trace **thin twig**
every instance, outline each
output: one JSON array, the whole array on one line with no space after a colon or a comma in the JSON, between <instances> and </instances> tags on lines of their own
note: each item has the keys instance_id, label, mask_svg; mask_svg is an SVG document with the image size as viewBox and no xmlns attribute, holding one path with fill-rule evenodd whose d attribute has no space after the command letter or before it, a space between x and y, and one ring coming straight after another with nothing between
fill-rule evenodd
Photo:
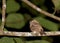
<instances>
[{"instance_id":1,"label":"thin twig","mask_svg":"<svg viewBox=\"0 0 60 43\"><path fill-rule=\"evenodd\" d=\"M5 23L5 17L6 5L6 0L2 0L2 22L1 27L2 31L3 31Z\"/></svg>"},{"instance_id":2,"label":"thin twig","mask_svg":"<svg viewBox=\"0 0 60 43\"><path fill-rule=\"evenodd\" d=\"M60 31L54 31L48 32L44 32L45 34L40 35L42 34L36 35L35 33L31 32L14 32L8 31L4 31L4 33L0 32L0 36L56 36L60 35Z\"/></svg>"},{"instance_id":3,"label":"thin twig","mask_svg":"<svg viewBox=\"0 0 60 43\"><path fill-rule=\"evenodd\" d=\"M54 16L54 15L47 12L38 7L29 1L27 0L20 0L25 3L37 11L43 14L56 20L60 21L60 18L56 16Z\"/></svg>"}]
</instances>

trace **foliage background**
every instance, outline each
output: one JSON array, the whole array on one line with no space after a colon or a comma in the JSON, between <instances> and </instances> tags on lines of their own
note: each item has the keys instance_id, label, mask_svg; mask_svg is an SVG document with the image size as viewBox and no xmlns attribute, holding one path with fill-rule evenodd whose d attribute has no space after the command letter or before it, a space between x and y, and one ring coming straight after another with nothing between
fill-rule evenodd
<instances>
[{"instance_id":1,"label":"foliage background","mask_svg":"<svg viewBox=\"0 0 60 43\"><path fill-rule=\"evenodd\" d=\"M31 32L30 28L29 27L29 21L33 20L31 19L36 19L40 24L41 22L42 27L43 25L44 31L59 31L60 29L60 22L51 18L48 17L38 12L27 5L21 1L19 0L6 0L7 9L6 10L6 22L4 30L7 31L13 31L26 32ZM1 36L0 39L0 43L59 43L60 42L59 39L60 41L60 36L52 36L46 37L48 36L42 37L43 36L39 37L32 37L34 36L30 37L11 37ZM58 16L59 17L60 17L59 13L60 15L60 6L59 8L60 4L58 0L57 3L58 3L58 7L54 2L54 0L53 1L51 0L28 0L40 8L48 12L53 14L56 9L56 11L54 15ZM2 12L1 14L2 0L0 0L0 23L1 25ZM57 10L57 8L58 8L58 9Z\"/></svg>"}]
</instances>

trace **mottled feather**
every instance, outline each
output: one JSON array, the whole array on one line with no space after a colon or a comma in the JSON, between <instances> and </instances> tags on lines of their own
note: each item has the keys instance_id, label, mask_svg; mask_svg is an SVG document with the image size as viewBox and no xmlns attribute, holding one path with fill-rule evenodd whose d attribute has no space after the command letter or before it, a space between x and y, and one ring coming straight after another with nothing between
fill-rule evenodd
<instances>
[{"instance_id":1,"label":"mottled feather","mask_svg":"<svg viewBox=\"0 0 60 43\"><path fill-rule=\"evenodd\" d=\"M30 21L30 28L32 32L34 32L38 33L43 34L43 28L42 27L37 20L34 20Z\"/></svg>"}]
</instances>

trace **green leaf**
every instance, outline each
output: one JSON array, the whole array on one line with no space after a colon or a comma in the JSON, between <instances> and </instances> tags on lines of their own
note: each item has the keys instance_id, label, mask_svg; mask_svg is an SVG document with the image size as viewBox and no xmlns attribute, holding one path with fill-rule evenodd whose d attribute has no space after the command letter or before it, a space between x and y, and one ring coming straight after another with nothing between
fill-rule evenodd
<instances>
[{"instance_id":1,"label":"green leaf","mask_svg":"<svg viewBox=\"0 0 60 43\"><path fill-rule=\"evenodd\" d=\"M53 42L53 38L45 36L41 37L42 40L46 40L52 43Z\"/></svg>"},{"instance_id":2,"label":"green leaf","mask_svg":"<svg viewBox=\"0 0 60 43\"><path fill-rule=\"evenodd\" d=\"M13 38L7 37L3 37L0 39L0 43L14 43Z\"/></svg>"},{"instance_id":3,"label":"green leaf","mask_svg":"<svg viewBox=\"0 0 60 43\"><path fill-rule=\"evenodd\" d=\"M17 29L22 29L20 28L24 27L25 23L24 18L22 14L14 13L12 13L8 15L6 19L6 26L9 27Z\"/></svg>"},{"instance_id":4,"label":"green leaf","mask_svg":"<svg viewBox=\"0 0 60 43\"><path fill-rule=\"evenodd\" d=\"M28 41L25 43L51 43L45 40L35 40L33 41Z\"/></svg>"},{"instance_id":5,"label":"green leaf","mask_svg":"<svg viewBox=\"0 0 60 43\"><path fill-rule=\"evenodd\" d=\"M51 43L45 40L39 40L41 41L37 40L33 42L36 43Z\"/></svg>"},{"instance_id":6,"label":"green leaf","mask_svg":"<svg viewBox=\"0 0 60 43\"><path fill-rule=\"evenodd\" d=\"M38 13L38 12L26 4L24 3L22 3L22 7L27 8L25 9L29 9L27 10L34 15L37 15Z\"/></svg>"},{"instance_id":7,"label":"green leaf","mask_svg":"<svg viewBox=\"0 0 60 43\"><path fill-rule=\"evenodd\" d=\"M14 38L15 42L18 43L24 43L24 41L20 38Z\"/></svg>"},{"instance_id":8,"label":"green leaf","mask_svg":"<svg viewBox=\"0 0 60 43\"><path fill-rule=\"evenodd\" d=\"M7 13L14 12L18 11L20 7L20 5L14 0L7 0L7 7L6 11Z\"/></svg>"},{"instance_id":9,"label":"green leaf","mask_svg":"<svg viewBox=\"0 0 60 43\"><path fill-rule=\"evenodd\" d=\"M52 1L55 6L56 11L57 10L60 10L60 0L52 0Z\"/></svg>"},{"instance_id":10,"label":"green leaf","mask_svg":"<svg viewBox=\"0 0 60 43\"><path fill-rule=\"evenodd\" d=\"M59 26L60 29L60 22L58 26Z\"/></svg>"},{"instance_id":11,"label":"green leaf","mask_svg":"<svg viewBox=\"0 0 60 43\"><path fill-rule=\"evenodd\" d=\"M44 18L40 17L36 17L35 19L45 28L52 31L57 31L58 29L58 25L55 23Z\"/></svg>"},{"instance_id":12,"label":"green leaf","mask_svg":"<svg viewBox=\"0 0 60 43\"><path fill-rule=\"evenodd\" d=\"M26 13L25 12L24 17L26 22L30 20L31 19L33 18L28 14Z\"/></svg>"},{"instance_id":13,"label":"green leaf","mask_svg":"<svg viewBox=\"0 0 60 43\"><path fill-rule=\"evenodd\" d=\"M33 41L26 41L26 43L33 43Z\"/></svg>"},{"instance_id":14,"label":"green leaf","mask_svg":"<svg viewBox=\"0 0 60 43\"><path fill-rule=\"evenodd\" d=\"M40 5L40 6L44 4L45 0L29 0L36 5Z\"/></svg>"},{"instance_id":15,"label":"green leaf","mask_svg":"<svg viewBox=\"0 0 60 43\"><path fill-rule=\"evenodd\" d=\"M47 10L46 6L43 5L45 0L30 0L32 3L38 6L44 10ZM22 3L22 7L26 8L26 10L27 8L29 12L34 15L39 16L41 14L38 12L37 11L26 4L24 3Z\"/></svg>"}]
</instances>

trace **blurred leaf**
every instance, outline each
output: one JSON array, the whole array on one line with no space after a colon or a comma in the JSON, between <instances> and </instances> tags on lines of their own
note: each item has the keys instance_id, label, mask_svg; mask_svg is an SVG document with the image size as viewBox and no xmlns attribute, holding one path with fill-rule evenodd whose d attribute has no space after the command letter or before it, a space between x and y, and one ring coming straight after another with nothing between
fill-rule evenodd
<instances>
[{"instance_id":1,"label":"blurred leaf","mask_svg":"<svg viewBox=\"0 0 60 43\"><path fill-rule=\"evenodd\" d=\"M0 1L1 3L1 0Z\"/></svg>"},{"instance_id":2,"label":"blurred leaf","mask_svg":"<svg viewBox=\"0 0 60 43\"><path fill-rule=\"evenodd\" d=\"M50 37L45 36L41 37L42 40L46 40L52 43L53 41L54 40Z\"/></svg>"},{"instance_id":3,"label":"blurred leaf","mask_svg":"<svg viewBox=\"0 0 60 43\"><path fill-rule=\"evenodd\" d=\"M58 29L58 25L55 23L44 18L40 17L36 17L35 19L44 27L49 30L53 31L57 31Z\"/></svg>"},{"instance_id":4,"label":"blurred leaf","mask_svg":"<svg viewBox=\"0 0 60 43\"><path fill-rule=\"evenodd\" d=\"M37 40L33 42L36 43L51 43L45 40L39 40L41 41Z\"/></svg>"},{"instance_id":5,"label":"blurred leaf","mask_svg":"<svg viewBox=\"0 0 60 43\"><path fill-rule=\"evenodd\" d=\"M6 19L6 26L9 27L13 28L20 29L23 27L24 27L25 23L24 18L22 14L14 13L12 13L8 15Z\"/></svg>"},{"instance_id":6,"label":"blurred leaf","mask_svg":"<svg viewBox=\"0 0 60 43\"><path fill-rule=\"evenodd\" d=\"M2 21L0 18L0 26Z\"/></svg>"},{"instance_id":7,"label":"blurred leaf","mask_svg":"<svg viewBox=\"0 0 60 43\"><path fill-rule=\"evenodd\" d=\"M36 5L40 5L40 6L44 5L45 0L29 0Z\"/></svg>"},{"instance_id":8,"label":"blurred leaf","mask_svg":"<svg viewBox=\"0 0 60 43\"><path fill-rule=\"evenodd\" d=\"M7 0L7 7L6 11L7 13L14 12L18 11L20 7L20 5L14 0Z\"/></svg>"},{"instance_id":9,"label":"blurred leaf","mask_svg":"<svg viewBox=\"0 0 60 43\"><path fill-rule=\"evenodd\" d=\"M0 43L14 43L13 38L7 37L3 37L0 39Z\"/></svg>"},{"instance_id":10,"label":"blurred leaf","mask_svg":"<svg viewBox=\"0 0 60 43\"><path fill-rule=\"evenodd\" d=\"M0 9L0 13L2 13L1 7Z\"/></svg>"},{"instance_id":11,"label":"blurred leaf","mask_svg":"<svg viewBox=\"0 0 60 43\"><path fill-rule=\"evenodd\" d=\"M60 23L58 25L60 30Z\"/></svg>"},{"instance_id":12,"label":"blurred leaf","mask_svg":"<svg viewBox=\"0 0 60 43\"><path fill-rule=\"evenodd\" d=\"M33 41L26 41L26 43L33 43Z\"/></svg>"},{"instance_id":13,"label":"blurred leaf","mask_svg":"<svg viewBox=\"0 0 60 43\"><path fill-rule=\"evenodd\" d=\"M60 0L52 0L52 1L55 6L56 11L57 10L60 10Z\"/></svg>"},{"instance_id":14,"label":"blurred leaf","mask_svg":"<svg viewBox=\"0 0 60 43\"><path fill-rule=\"evenodd\" d=\"M29 21L32 17L28 14L26 14L28 13L24 14L25 21Z\"/></svg>"},{"instance_id":15,"label":"blurred leaf","mask_svg":"<svg viewBox=\"0 0 60 43\"><path fill-rule=\"evenodd\" d=\"M30 0L32 3L36 5L40 8L47 11L47 7L45 5L45 0Z\"/></svg>"},{"instance_id":16,"label":"blurred leaf","mask_svg":"<svg viewBox=\"0 0 60 43\"><path fill-rule=\"evenodd\" d=\"M44 5L40 7L41 9L47 11L48 10L46 6Z\"/></svg>"},{"instance_id":17,"label":"blurred leaf","mask_svg":"<svg viewBox=\"0 0 60 43\"><path fill-rule=\"evenodd\" d=\"M2 4L2 0L0 0L0 8Z\"/></svg>"},{"instance_id":18,"label":"blurred leaf","mask_svg":"<svg viewBox=\"0 0 60 43\"><path fill-rule=\"evenodd\" d=\"M24 43L24 41L20 38L14 38L15 42L18 43Z\"/></svg>"},{"instance_id":19,"label":"blurred leaf","mask_svg":"<svg viewBox=\"0 0 60 43\"><path fill-rule=\"evenodd\" d=\"M38 12L26 4L22 2L22 7L27 8L25 9L29 9L27 10L34 15L37 15L38 13Z\"/></svg>"},{"instance_id":20,"label":"blurred leaf","mask_svg":"<svg viewBox=\"0 0 60 43\"><path fill-rule=\"evenodd\" d=\"M51 43L45 40L34 40L32 41L28 41L25 43Z\"/></svg>"},{"instance_id":21,"label":"blurred leaf","mask_svg":"<svg viewBox=\"0 0 60 43\"><path fill-rule=\"evenodd\" d=\"M47 10L46 6L43 5L45 0L30 0L32 3L38 6L40 6L38 7L44 9L42 10ZM41 14L38 12L37 11L26 4L22 2L22 7L28 9L29 12L34 15L39 16ZM41 5L42 5L42 6L41 7Z\"/></svg>"},{"instance_id":22,"label":"blurred leaf","mask_svg":"<svg viewBox=\"0 0 60 43\"><path fill-rule=\"evenodd\" d=\"M1 28L1 24L2 20L0 18L0 30Z\"/></svg>"}]
</instances>

